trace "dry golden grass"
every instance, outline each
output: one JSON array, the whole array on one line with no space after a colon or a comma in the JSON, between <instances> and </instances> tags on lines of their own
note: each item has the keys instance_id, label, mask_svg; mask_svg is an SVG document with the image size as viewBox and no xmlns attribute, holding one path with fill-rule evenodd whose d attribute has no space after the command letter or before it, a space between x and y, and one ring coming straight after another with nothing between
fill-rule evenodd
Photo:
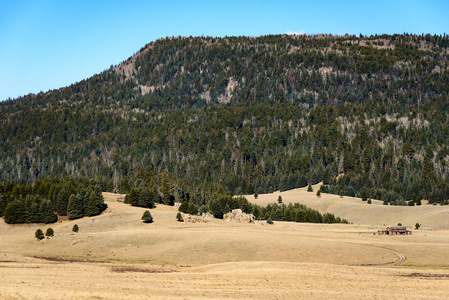
<instances>
[{"instance_id":1,"label":"dry golden grass","mask_svg":"<svg viewBox=\"0 0 449 300\"><path fill-rule=\"evenodd\" d=\"M350 209L351 213L363 214L362 219L368 221L349 225L304 224L276 221L274 225L262 225L231 223L215 220L205 223L190 224L176 222L176 208L160 205L151 212L156 222L144 225L140 220L145 209L132 207L116 201L118 195L105 193L108 210L100 216L53 224L11 225L0 222L0 299L55 299L68 298L81 299L192 298L244 298L361 299L445 299L449 288L449 232L445 223L431 230L426 220L421 222L428 228L416 231L412 236L383 236L373 235L393 214L387 210L397 208L376 205L383 210L380 216L369 216L375 205L370 206L360 200L323 195L321 199L302 190L281 193L285 202L296 200L321 210L327 210L351 220L355 219L338 213ZM55 237L37 242L33 239L37 227L44 230L49 227L55 229ZM277 201L277 193L259 196L258 203ZM429 214L435 213L430 208L442 214L444 207L421 206ZM399 257L393 251L404 254L407 260L394 267ZM71 230L76 222L81 230L75 235Z\"/></svg>"},{"instance_id":2,"label":"dry golden grass","mask_svg":"<svg viewBox=\"0 0 449 300\"><path fill-rule=\"evenodd\" d=\"M424 228L435 229L449 229L449 206L437 206L424 204L420 206L385 206L382 201L376 200L372 200L372 204L368 204L359 198L347 197L342 198L338 195L326 194L321 193L321 198L317 198L316 194L321 184L313 185L313 192L307 192L307 187L303 188L286 191L281 193L277 192L270 194L263 194L258 196L258 199L254 199L254 196L246 196L249 201L265 206L269 203L277 203L278 196L281 195L284 203L300 203L323 212L329 212L346 219L355 224L378 225L384 226L402 224L407 226L414 227L416 223L420 223Z\"/></svg>"}]
</instances>

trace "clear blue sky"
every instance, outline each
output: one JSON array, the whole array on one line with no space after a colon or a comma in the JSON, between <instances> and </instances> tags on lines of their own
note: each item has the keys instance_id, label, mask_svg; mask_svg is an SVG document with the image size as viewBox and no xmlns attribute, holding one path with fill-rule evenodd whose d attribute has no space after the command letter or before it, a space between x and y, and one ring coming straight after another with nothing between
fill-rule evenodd
<instances>
[{"instance_id":1,"label":"clear blue sky","mask_svg":"<svg viewBox=\"0 0 449 300\"><path fill-rule=\"evenodd\" d=\"M301 33L362 34L366 35L388 33L414 33L449 34L449 1L382 0L376 1L289 1L285 0L269 1L262 0L256 1L235 0L221 1L128 1L40 0L0 0L0 100L66 86L89 77L125 60L147 43L166 36L240 36L255 36L296 32Z\"/></svg>"}]
</instances>

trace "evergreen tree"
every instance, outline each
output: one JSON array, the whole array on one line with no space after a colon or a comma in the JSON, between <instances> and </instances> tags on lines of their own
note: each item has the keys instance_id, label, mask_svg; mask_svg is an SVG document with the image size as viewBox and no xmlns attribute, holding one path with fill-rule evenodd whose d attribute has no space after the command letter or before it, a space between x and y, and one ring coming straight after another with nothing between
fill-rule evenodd
<instances>
[{"instance_id":1,"label":"evergreen tree","mask_svg":"<svg viewBox=\"0 0 449 300\"><path fill-rule=\"evenodd\" d=\"M83 207L83 201L81 197L83 196L79 195L72 194L69 199L68 208L68 216L69 220L73 220L76 219L81 218L84 216Z\"/></svg>"},{"instance_id":2,"label":"evergreen tree","mask_svg":"<svg viewBox=\"0 0 449 300\"><path fill-rule=\"evenodd\" d=\"M153 221L153 217L152 217L150 212L147 209L142 216L142 218L140 219L142 219L144 223L152 223Z\"/></svg>"},{"instance_id":3,"label":"evergreen tree","mask_svg":"<svg viewBox=\"0 0 449 300\"><path fill-rule=\"evenodd\" d=\"M311 184L309 184L307 190L307 192L313 192L313 188L312 188Z\"/></svg>"},{"instance_id":4,"label":"evergreen tree","mask_svg":"<svg viewBox=\"0 0 449 300\"><path fill-rule=\"evenodd\" d=\"M41 240L44 239L44 234L41 229L37 229L35 233L35 237L37 240Z\"/></svg>"},{"instance_id":5,"label":"evergreen tree","mask_svg":"<svg viewBox=\"0 0 449 300\"><path fill-rule=\"evenodd\" d=\"M79 229L78 225L76 224L74 224L73 228L72 226L72 231L76 233L78 233Z\"/></svg>"},{"instance_id":6,"label":"evergreen tree","mask_svg":"<svg viewBox=\"0 0 449 300\"><path fill-rule=\"evenodd\" d=\"M57 215L63 216L67 215L67 208L69 200L70 195L69 194L65 189L61 189L58 193L56 199L56 206L55 204L56 212L59 214Z\"/></svg>"},{"instance_id":7,"label":"evergreen tree","mask_svg":"<svg viewBox=\"0 0 449 300\"><path fill-rule=\"evenodd\" d=\"M29 222L32 223L39 223L41 219L40 213L39 210L39 206L37 202L33 202L30 207L29 212Z\"/></svg>"},{"instance_id":8,"label":"evergreen tree","mask_svg":"<svg viewBox=\"0 0 449 300\"><path fill-rule=\"evenodd\" d=\"M50 237L52 237L54 234L54 230L51 228L47 228L45 235L45 236Z\"/></svg>"},{"instance_id":9,"label":"evergreen tree","mask_svg":"<svg viewBox=\"0 0 449 300\"><path fill-rule=\"evenodd\" d=\"M171 189L170 180L168 176L164 171L161 175L161 187L163 196L163 200L164 204L169 205L173 205L174 202L171 196Z\"/></svg>"},{"instance_id":10,"label":"evergreen tree","mask_svg":"<svg viewBox=\"0 0 449 300\"><path fill-rule=\"evenodd\" d=\"M130 204L133 206L137 206L139 202L139 196L140 194L138 189L136 188L132 188L130 192L125 196L124 203Z\"/></svg>"},{"instance_id":11,"label":"evergreen tree","mask_svg":"<svg viewBox=\"0 0 449 300\"><path fill-rule=\"evenodd\" d=\"M187 201L183 201L179 207L178 209L180 212L187 213L189 206L188 202Z\"/></svg>"},{"instance_id":12,"label":"evergreen tree","mask_svg":"<svg viewBox=\"0 0 449 300\"><path fill-rule=\"evenodd\" d=\"M183 222L184 221L182 216L180 212L178 212L176 216L177 221L179 222Z\"/></svg>"},{"instance_id":13,"label":"evergreen tree","mask_svg":"<svg viewBox=\"0 0 449 300\"><path fill-rule=\"evenodd\" d=\"M43 200L41 203L40 210L41 222L48 224L49 223L53 223L57 221L57 216L54 212L53 207L50 202L50 201L47 200Z\"/></svg>"},{"instance_id":14,"label":"evergreen tree","mask_svg":"<svg viewBox=\"0 0 449 300\"><path fill-rule=\"evenodd\" d=\"M99 214L100 212L98 205L99 201L94 191L91 191L91 193L89 195L87 203L85 203L84 212L84 216L94 216Z\"/></svg>"}]
</instances>

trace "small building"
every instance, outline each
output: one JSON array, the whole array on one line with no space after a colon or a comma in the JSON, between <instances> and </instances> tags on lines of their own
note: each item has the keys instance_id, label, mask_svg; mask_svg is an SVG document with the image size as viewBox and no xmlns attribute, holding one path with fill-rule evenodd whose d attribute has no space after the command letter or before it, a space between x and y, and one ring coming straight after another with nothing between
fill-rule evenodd
<instances>
[{"instance_id":1,"label":"small building","mask_svg":"<svg viewBox=\"0 0 449 300\"><path fill-rule=\"evenodd\" d=\"M379 230L378 233L380 235L411 235L412 233L412 231L411 230L407 230L406 226L392 226L388 227L384 230Z\"/></svg>"}]
</instances>

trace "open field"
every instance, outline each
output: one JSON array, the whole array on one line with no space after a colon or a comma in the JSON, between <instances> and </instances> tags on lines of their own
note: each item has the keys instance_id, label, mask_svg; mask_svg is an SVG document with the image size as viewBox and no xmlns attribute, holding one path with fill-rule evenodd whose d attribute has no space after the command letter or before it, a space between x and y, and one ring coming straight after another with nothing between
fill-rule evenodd
<instances>
[{"instance_id":1,"label":"open field","mask_svg":"<svg viewBox=\"0 0 449 300\"><path fill-rule=\"evenodd\" d=\"M326 194L322 194L321 198L317 198L316 194L321 184L313 185L313 192L307 192L307 187L281 192L275 192L271 194L265 194L259 195L257 200L252 196L247 196L247 199L252 202L264 206L270 203L277 203L278 196L281 195L284 203L300 203L323 212L329 212L346 219L355 224L383 225L381 226L395 225L399 222L407 226L414 226L418 221L424 228L441 229L449 229L449 206L439 206L427 205L425 200L421 206L389 206L383 205L383 201L376 200L372 200L372 204L368 204L360 199L346 196L342 198L338 195Z\"/></svg>"},{"instance_id":2,"label":"open field","mask_svg":"<svg viewBox=\"0 0 449 300\"><path fill-rule=\"evenodd\" d=\"M448 220L442 220L440 225L431 219L449 213L446 207L424 205L405 212L395 209L409 209L409 207L390 207L374 204L370 206L359 199L325 195L320 199L302 189L282 193L283 202L294 201L349 219L355 224L304 224L278 221L273 225L261 225L225 222L213 219L207 223L180 223L176 221L176 208L160 205L151 211L155 221L153 224L144 224L139 220L145 209L132 207L116 201L121 196L105 193L108 210L100 216L72 221L64 221L54 224L8 225L0 221L0 299L50 299L73 298L108 299L164 298L246 298L361 299L446 299L449 288L449 239ZM410 225L420 222L426 228L412 232L413 236L380 236L372 234L383 226L398 223ZM55 231L55 237L38 242L34 241L34 233L38 227L44 231L51 226ZM278 193L258 196L257 203L276 202ZM78 234L72 233L71 228L76 222L80 229Z\"/></svg>"}]
</instances>

